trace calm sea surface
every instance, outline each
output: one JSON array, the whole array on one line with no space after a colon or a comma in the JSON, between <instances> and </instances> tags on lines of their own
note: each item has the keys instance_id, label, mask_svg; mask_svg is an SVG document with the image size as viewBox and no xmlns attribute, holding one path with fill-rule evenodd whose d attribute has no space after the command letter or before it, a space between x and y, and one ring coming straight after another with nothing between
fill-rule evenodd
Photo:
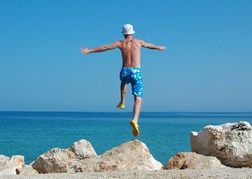
<instances>
[{"instance_id":1,"label":"calm sea surface","mask_svg":"<svg viewBox=\"0 0 252 179\"><path fill-rule=\"evenodd\" d=\"M190 139L190 131L201 131L207 125L218 125L230 122L248 121L252 125L252 113L171 113L167 112L163 113L141 112L139 121L140 129L140 136L136 138L132 135L132 130L129 123L132 118L132 113L108 113L68 112L0 112L0 155L5 155L10 157L13 155L21 155L25 156L25 163L29 164L34 161L37 157L53 148L57 147L63 149L69 148L75 142L82 139L88 140L93 146L97 154L99 155L132 139L138 139L146 144L154 158L159 161L164 165L170 158L180 152L191 152Z\"/></svg>"}]
</instances>

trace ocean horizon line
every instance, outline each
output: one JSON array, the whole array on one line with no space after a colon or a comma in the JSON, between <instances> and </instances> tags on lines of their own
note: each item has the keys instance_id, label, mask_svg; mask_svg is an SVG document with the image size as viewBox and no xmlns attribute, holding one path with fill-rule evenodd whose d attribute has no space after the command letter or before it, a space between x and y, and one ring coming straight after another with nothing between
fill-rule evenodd
<instances>
[{"instance_id":1,"label":"ocean horizon line","mask_svg":"<svg viewBox=\"0 0 252 179\"><path fill-rule=\"evenodd\" d=\"M19 113L23 112L32 113L37 113L41 112L46 113L133 113L129 111L125 112L106 111L63 111L51 110L53 111L45 110L44 111L42 110L23 110L5 110L1 111L0 109L0 112L15 112ZM218 112L210 111L205 111L201 112L197 111L141 111L141 113L191 113L214 114L240 114L238 113L245 114L252 114L252 110L251 112L243 111L245 112L238 112L222 111Z\"/></svg>"},{"instance_id":2,"label":"ocean horizon line","mask_svg":"<svg viewBox=\"0 0 252 179\"><path fill-rule=\"evenodd\" d=\"M39 115L50 117L76 117L81 118L92 117L96 118L101 116L109 118L132 118L134 113L130 112L92 112L70 111L0 111L0 116L29 116L31 117ZM143 112L145 111L141 112L139 118L157 118L155 117L162 118L213 118L217 118L215 117L222 118L252 118L252 112Z\"/></svg>"}]
</instances>

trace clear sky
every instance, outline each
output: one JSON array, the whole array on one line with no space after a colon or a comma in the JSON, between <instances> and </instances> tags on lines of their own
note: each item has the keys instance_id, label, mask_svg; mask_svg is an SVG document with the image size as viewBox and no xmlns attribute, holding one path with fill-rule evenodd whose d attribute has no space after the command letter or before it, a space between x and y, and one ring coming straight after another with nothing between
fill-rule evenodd
<instances>
[{"instance_id":1,"label":"clear sky","mask_svg":"<svg viewBox=\"0 0 252 179\"><path fill-rule=\"evenodd\" d=\"M144 91L142 111L162 112L252 112L252 0L213 0L209 1L199 0L188 1L184 0L130 0L124 1L112 0L106 1L94 0L90 1L64 0L41 1L27 0L23 1L15 0L8 1L0 0L0 111L68 111L127 112L132 111L133 99L129 85L126 100L126 110L120 110L115 107L120 100L120 88L119 72L121 68L121 55L119 49L100 53L91 54L83 56L79 51L81 47L93 48L103 45L110 44L117 40L124 39L121 33L123 24L129 23L133 25L135 32L134 37L139 38L149 43L167 46L167 51L142 49L141 62L144 81Z\"/></svg>"}]
</instances>

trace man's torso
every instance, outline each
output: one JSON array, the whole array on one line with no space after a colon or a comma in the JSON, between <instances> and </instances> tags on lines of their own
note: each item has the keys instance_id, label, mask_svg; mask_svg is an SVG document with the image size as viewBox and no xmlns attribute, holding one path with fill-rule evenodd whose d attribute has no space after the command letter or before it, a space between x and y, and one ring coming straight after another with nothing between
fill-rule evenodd
<instances>
[{"instance_id":1,"label":"man's torso","mask_svg":"<svg viewBox=\"0 0 252 179\"><path fill-rule=\"evenodd\" d=\"M121 49L123 64L122 66L128 68L137 67L141 67L140 60L140 55L141 43L139 39L133 39L135 38L129 39L125 38L127 39L120 41L118 41L119 45L118 44L120 51Z\"/></svg>"}]
</instances>

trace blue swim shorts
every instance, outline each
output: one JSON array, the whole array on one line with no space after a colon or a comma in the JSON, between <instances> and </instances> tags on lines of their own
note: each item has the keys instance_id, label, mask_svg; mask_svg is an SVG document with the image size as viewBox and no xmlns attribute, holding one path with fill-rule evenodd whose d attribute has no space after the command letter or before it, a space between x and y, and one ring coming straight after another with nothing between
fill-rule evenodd
<instances>
[{"instance_id":1,"label":"blue swim shorts","mask_svg":"<svg viewBox=\"0 0 252 179\"><path fill-rule=\"evenodd\" d=\"M128 68L122 67L120 74L120 79L122 83L126 84L131 83L132 90L132 94L137 96L142 97L143 95L143 79L141 69L140 67Z\"/></svg>"}]
</instances>

